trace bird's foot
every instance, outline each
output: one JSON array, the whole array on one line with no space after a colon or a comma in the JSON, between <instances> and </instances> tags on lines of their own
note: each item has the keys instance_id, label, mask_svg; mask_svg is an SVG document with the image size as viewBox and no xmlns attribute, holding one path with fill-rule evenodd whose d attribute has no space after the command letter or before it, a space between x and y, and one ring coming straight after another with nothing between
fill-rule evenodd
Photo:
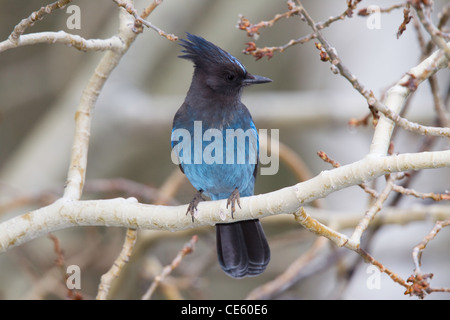
<instances>
[{"instance_id":1,"label":"bird's foot","mask_svg":"<svg viewBox=\"0 0 450 320\"><path fill-rule=\"evenodd\" d=\"M235 206L236 202L238 204L239 208L241 208L240 203L240 195L237 187L231 194L229 198L227 200L227 209L230 204L231 204L231 213L233 220L234 218L233 213L236 211Z\"/></svg>"},{"instance_id":2,"label":"bird's foot","mask_svg":"<svg viewBox=\"0 0 450 320\"><path fill-rule=\"evenodd\" d=\"M205 200L202 196L203 190L199 190L189 204L188 207L186 214L190 213L192 218L192 222L194 222L194 215L196 210L199 203L200 202Z\"/></svg>"}]
</instances>

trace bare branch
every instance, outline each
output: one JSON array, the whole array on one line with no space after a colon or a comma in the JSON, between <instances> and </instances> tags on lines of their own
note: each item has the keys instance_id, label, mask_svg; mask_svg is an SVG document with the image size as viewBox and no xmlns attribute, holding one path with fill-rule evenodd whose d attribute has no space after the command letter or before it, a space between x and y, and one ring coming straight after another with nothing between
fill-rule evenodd
<instances>
[{"instance_id":1,"label":"bare branch","mask_svg":"<svg viewBox=\"0 0 450 320\"><path fill-rule=\"evenodd\" d=\"M122 250L110 269L109 268L108 272L102 275L96 299L99 300L106 300L112 283L119 275L122 269L128 261L131 255L133 249L136 242L137 236L137 230L133 229L127 229L125 240Z\"/></svg>"},{"instance_id":2,"label":"bare branch","mask_svg":"<svg viewBox=\"0 0 450 320\"><path fill-rule=\"evenodd\" d=\"M380 8L379 11L381 13L389 13L394 10L397 9L405 7L406 4L404 3L398 3L400 4L396 4L389 6L391 7L384 8ZM373 11L368 8L363 8L358 11L358 15L361 16L368 16L374 13Z\"/></svg>"},{"instance_id":3,"label":"bare branch","mask_svg":"<svg viewBox=\"0 0 450 320\"><path fill-rule=\"evenodd\" d=\"M42 7L37 11L33 12L29 17L24 19L17 25L15 27L13 31L10 35L9 38L12 43L17 43L19 39L26 29L31 26L37 21L41 20L48 14L49 14L55 10L60 9L72 1L73 0L60 0L43 7Z\"/></svg>"},{"instance_id":4,"label":"bare branch","mask_svg":"<svg viewBox=\"0 0 450 320\"><path fill-rule=\"evenodd\" d=\"M256 39L259 34L259 29L263 27L271 27L276 22L282 18L287 18L299 14L300 8L292 0L288 0L288 11L282 14L277 14L272 20L266 21L262 21L256 24L251 24L250 21L240 14L237 28L246 31L248 36ZM290 47L299 44L303 44L311 40L316 38L316 34L314 32L308 35L296 39L292 39L284 45L271 47L257 48L255 42L247 42L247 48L243 50L243 54L248 54L254 56L258 60L264 57L271 58L276 51L283 52ZM353 15L353 11L357 6L360 1L351 1L347 3L347 8L344 12L337 16L331 17L322 22L318 22L315 26L319 30L329 27L334 22L342 20Z\"/></svg>"},{"instance_id":5,"label":"bare branch","mask_svg":"<svg viewBox=\"0 0 450 320\"><path fill-rule=\"evenodd\" d=\"M367 229L370 223L374 218L377 213L381 210L384 203L389 195L393 189L395 180L399 179L400 175L398 174L391 174L388 179L385 187L381 193L378 196L376 200L370 207L358 224L354 230L352 235L351 240L359 245L363 232Z\"/></svg>"},{"instance_id":6,"label":"bare branch","mask_svg":"<svg viewBox=\"0 0 450 320\"><path fill-rule=\"evenodd\" d=\"M415 190L403 187L398 185L394 185L393 187L393 191L401 193L405 195L409 195L413 196L417 198L425 199L429 198L435 201L450 200L450 195L449 193L443 194L444 193L441 194L430 192L427 193L419 192Z\"/></svg>"},{"instance_id":7,"label":"bare branch","mask_svg":"<svg viewBox=\"0 0 450 320\"><path fill-rule=\"evenodd\" d=\"M149 28L153 29L155 31L160 35L171 41L175 41L178 40L178 37L172 34L168 34L161 29L154 25L150 22L144 19L148 15L163 1L154 1L149 7L148 6L142 15L143 16L139 16L136 9L134 9L133 5L127 1L117 0L113 0L118 6L123 8L130 14L134 17L137 23L135 23L135 28L132 30L137 33L143 32L141 26L142 24Z\"/></svg>"},{"instance_id":8,"label":"bare branch","mask_svg":"<svg viewBox=\"0 0 450 320\"><path fill-rule=\"evenodd\" d=\"M139 204L134 198L122 199L79 201L73 198L63 197L50 205L0 223L0 252L4 252L10 248L46 234L49 232L75 226L90 225L103 225L133 228L168 230L181 230L201 226L260 218L271 215L297 212L301 206L307 203L326 196L331 193L347 187L369 181L388 173L429 168L450 167L450 150L442 151L425 152L414 154L403 154L383 157L370 155L361 160L332 170L324 171L310 180L285 188L270 193L241 198L241 209L236 211L233 219L226 207L226 200L200 202L194 224L186 214L187 205L172 207Z\"/></svg>"},{"instance_id":9,"label":"bare branch","mask_svg":"<svg viewBox=\"0 0 450 320\"><path fill-rule=\"evenodd\" d=\"M115 35L108 39L86 39L78 35L74 35L61 30L57 32L47 32L33 33L20 36L15 42L10 39L0 42L0 52L10 49L28 45L32 45L40 43L45 43L49 44L60 43L77 49L84 52L89 51L121 50L124 46L124 45L120 38Z\"/></svg>"},{"instance_id":10,"label":"bare branch","mask_svg":"<svg viewBox=\"0 0 450 320\"><path fill-rule=\"evenodd\" d=\"M415 295L422 299L428 294L432 292L450 292L450 288L432 288L429 283L428 279L432 278L434 274L423 274L420 267L422 254L428 243L434 239L441 229L450 225L450 219L442 221L437 221L434 227L430 232L418 245L414 247L412 255L415 267L414 274L408 280L411 284L405 294Z\"/></svg>"},{"instance_id":11,"label":"bare branch","mask_svg":"<svg viewBox=\"0 0 450 320\"><path fill-rule=\"evenodd\" d=\"M172 271L179 266L183 258L188 254L192 253L195 247L196 242L198 241L198 236L194 235L189 242L185 244L185 245L179 252L170 265L167 265L163 270L161 274L155 277L154 281L143 296L142 295L142 300L150 300L152 295L160 283L163 282L166 277L169 276Z\"/></svg>"},{"instance_id":12,"label":"bare branch","mask_svg":"<svg viewBox=\"0 0 450 320\"><path fill-rule=\"evenodd\" d=\"M422 24L431 37L433 42L443 51L448 60L450 60L450 49L443 38L447 35L444 34L429 21L424 12L424 5L419 1L412 1L413 5L420 20Z\"/></svg>"}]
</instances>

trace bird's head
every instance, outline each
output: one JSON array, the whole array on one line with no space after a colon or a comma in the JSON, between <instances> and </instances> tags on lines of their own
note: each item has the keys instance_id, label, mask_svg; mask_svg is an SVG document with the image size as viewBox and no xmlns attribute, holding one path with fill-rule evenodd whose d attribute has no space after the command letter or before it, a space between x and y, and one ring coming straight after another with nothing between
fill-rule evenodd
<instances>
[{"instance_id":1,"label":"bird's head","mask_svg":"<svg viewBox=\"0 0 450 320\"><path fill-rule=\"evenodd\" d=\"M190 60L195 64L195 70L194 77L197 77L199 81L204 81L206 86L218 93L230 94L240 92L241 88L247 85L271 82L272 80L268 78L250 74L240 61L233 56L217 46L201 37L187 33L187 39L181 39L181 46L185 49L181 51L185 54L178 57Z\"/></svg>"}]
</instances>

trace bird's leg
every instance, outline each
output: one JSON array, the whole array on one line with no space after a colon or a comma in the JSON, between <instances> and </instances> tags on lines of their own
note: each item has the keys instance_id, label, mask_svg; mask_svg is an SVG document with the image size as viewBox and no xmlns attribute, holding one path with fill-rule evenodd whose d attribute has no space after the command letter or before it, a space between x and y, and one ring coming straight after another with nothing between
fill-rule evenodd
<instances>
[{"instance_id":1,"label":"bird's leg","mask_svg":"<svg viewBox=\"0 0 450 320\"><path fill-rule=\"evenodd\" d=\"M230 204L231 204L231 211L232 217L234 220L233 214L235 211L235 203L237 203L239 207L240 208L241 208L240 203L240 195L237 187L235 189L227 200L227 209Z\"/></svg>"},{"instance_id":2,"label":"bird's leg","mask_svg":"<svg viewBox=\"0 0 450 320\"><path fill-rule=\"evenodd\" d=\"M195 210L197 210L198 203L205 200L202 196L203 190L199 190L189 204L188 207L186 214L190 213L192 218L192 222L194 222L194 216Z\"/></svg>"}]
</instances>

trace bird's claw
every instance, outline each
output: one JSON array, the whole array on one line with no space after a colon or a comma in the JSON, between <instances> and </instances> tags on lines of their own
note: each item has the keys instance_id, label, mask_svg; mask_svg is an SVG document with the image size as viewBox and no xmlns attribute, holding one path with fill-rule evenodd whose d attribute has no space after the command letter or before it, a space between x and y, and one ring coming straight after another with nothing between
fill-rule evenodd
<instances>
[{"instance_id":1,"label":"bird's claw","mask_svg":"<svg viewBox=\"0 0 450 320\"><path fill-rule=\"evenodd\" d=\"M205 200L202 196L203 190L199 190L189 204L187 209L186 216L189 212L191 214L192 222L194 222L194 215L196 210L199 203L200 202Z\"/></svg>"},{"instance_id":2,"label":"bird's claw","mask_svg":"<svg viewBox=\"0 0 450 320\"><path fill-rule=\"evenodd\" d=\"M241 208L240 203L240 195L237 187L231 194L229 198L227 200L227 204L226 209L231 203L231 213L233 220L234 218L234 216L233 215L236 210L235 208L235 204L237 203L239 207L240 208Z\"/></svg>"}]
</instances>

